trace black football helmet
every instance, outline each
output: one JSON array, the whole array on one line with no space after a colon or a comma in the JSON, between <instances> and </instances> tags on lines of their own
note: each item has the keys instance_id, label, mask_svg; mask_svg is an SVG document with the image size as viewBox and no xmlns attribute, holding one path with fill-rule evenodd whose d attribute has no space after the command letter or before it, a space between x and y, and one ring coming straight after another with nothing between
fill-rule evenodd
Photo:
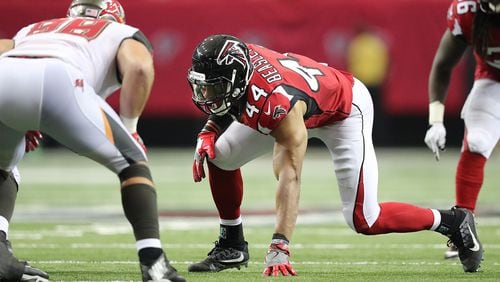
<instances>
[{"instance_id":1,"label":"black football helmet","mask_svg":"<svg viewBox=\"0 0 500 282\"><path fill-rule=\"evenodd\" d=\"M89 17L99 19L105 19L114 21L120 23L125 23L125 15L124 10L121 4L116 0L73 0L68 8L67 17Z\"/></svg>"},{"instance_id":2,"label":"black football helmet","mask_svg":"<svg viewBox=\"0 0 500 282\"><path fill-rule=\"evenodd\" d=\"M500 0L479 0L480 9L485 13L490 14L500 14Z\"/></svg>"},{"instance_id":3,"label":"black football helmet","mask_svg":"<svg viewBox=\"0 0 500 282\"><path fill-rule=\"evenodd\" d=\"M192 65L188 72L188 80L193 92L192 99L199 109L208 114L214 114L220 116L228 113L232 106L237 105L239 100L243 97L247 86L253 72L253 67L250 61L248 48L241 40L233 36L227 35L213 35L205 39L196 47L192 56Z\"/></svg>"}]
</instances>

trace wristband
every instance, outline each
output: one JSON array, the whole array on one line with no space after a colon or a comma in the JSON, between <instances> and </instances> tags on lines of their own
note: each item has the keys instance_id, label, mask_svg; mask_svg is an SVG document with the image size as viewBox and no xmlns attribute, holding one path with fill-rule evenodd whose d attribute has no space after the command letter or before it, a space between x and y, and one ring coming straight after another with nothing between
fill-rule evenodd
<instances>
[{"instance_id":1,"label":"wristband","mask_svg":"<svg viewBox=\"0 0 500 282\"><path fill-rule=\"evenodd\" d=\"M120 115L120 118L122 122L125 127L129 132L129 133L133 133L137 132L137 126L139 118L140 117L132 118L128 118Z\"/></svg>"},{"instance_id":2,"label":"wristband","mask_svg":"<svg viewBox=\"0 0 500 282\"><path fill-rule=\"evenodd\" d=\"M442 123L444 118L444 114L445 108L444 104L439 101L435 101L429 104L429 124L431 125L438 122Z\"/></svg>"}]
</instances>

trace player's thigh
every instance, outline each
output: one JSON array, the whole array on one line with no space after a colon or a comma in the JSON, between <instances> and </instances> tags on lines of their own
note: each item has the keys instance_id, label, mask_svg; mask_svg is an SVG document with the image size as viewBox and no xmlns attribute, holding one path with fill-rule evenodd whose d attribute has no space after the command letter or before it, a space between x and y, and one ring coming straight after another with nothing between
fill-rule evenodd
<instances>
[{"instance_id":1,"label":"player's thigh","mask_svg":"<svg viewBox=\"0 0 500 282\"><path fill-rule=\"evenodd\" d=\"M338 186L340 191L341 201L344 206L353 206L356 194L363 161L364 150L363 147L363 142L360 125L358 133L352 125L352 123L362 122L356 118L349 118L345 120L332 125L327 126L314 130L310 131L312 136L317 137L327 146L333 161L334 172L336 176Z\"/></svg>"},{"instance_id":2,"label":"player's thigh","mask_svg":"<svg viewBox=\"0 0 500 282\"><path fill-rule=\"evenodd\" d=\"M500 84L491 80L480 80L475 82L474 86L466 101L462 110L462 117L464 121L466 129L466 139L469 150L483 155L489 157L500 137L500 94Z\"/></svg>"},{"instance_id":3,"label":"player's thigh","mask_svg":"<svg viewBox=\"0 0 500 282\"><path fill-rule=\"evenodd\" d=\"M0 169L8 171L12 171L22 158L25 152L25 133L13 129L7 126L0 122Z\"/></svg>"},{"instance_id":4,"label":"player's thigh","mask_svg":"<svg viewBox=\"0 0 500 282\"><path fill-rule=\"evenodd\" d=\"M58 81L52 80L47 81L44 91L45 97L42 109L41 130L49 135L58 142L79 154L97 161L115 172L119 172L132 162L145 161L146 157L142 150L123 126L117 114L103 99L96 95L92 88L83 82L83 86L74 86L72 82L78 79L78 73L71 69L55 66L47 71L51 77L58 77Z\"/></svg>"},{"instance_id":5,"label":"player's thigh","mask_svg":"<svg viewBox=\"0 0 500 282\"><path fill-rule=\"evenodd\" d=\"M369 94L363 84L355 85L353 97L353 106L350 116L346 119L324 127L310 131L310 136L318 138L323 141L329 150L332 157L342 203L343 214L350 227L354 228L353 217L353 213L356 206L361 207L365 218L369 224L374 222L378 216L379 210L377 197L378 187L378 170L376 157L372 141L371 135L373 123L373 105Z\"/></svg>"},{"instance_id":6,"label":"player's thigh","mask_svg":"<svg viewBox=\"0 0 500 282\"><path fill-rule=\"evenodd\" d=\"M221 169L232 170L239 168L248 162L273 150L274 140L272 136L262 134L238 122L233 122L221 136L220 136L216 142L215 147L216 158L210 161Z\"/></svg>"}]
</instances>

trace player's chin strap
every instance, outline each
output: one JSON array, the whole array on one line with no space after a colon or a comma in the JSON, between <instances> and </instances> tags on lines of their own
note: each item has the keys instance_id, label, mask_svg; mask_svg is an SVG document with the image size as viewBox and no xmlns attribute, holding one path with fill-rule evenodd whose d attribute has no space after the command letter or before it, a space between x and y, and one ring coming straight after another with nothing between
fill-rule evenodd
<instances>
[{"instance_id":1,"label":"player's chin strap","mask_svg":"<svg viewBox=\"0 0 500 282\"><path fill-rule=\"evenodd\" d=\"M125 215L133 227L134 233L136 240L155 238L159 239L159 231L156 190L154 188L151 174L147 165L135 163L129 166L119 173L119 177L121 182L121 187L122 203Z\"/></svg>"}]
</instances>

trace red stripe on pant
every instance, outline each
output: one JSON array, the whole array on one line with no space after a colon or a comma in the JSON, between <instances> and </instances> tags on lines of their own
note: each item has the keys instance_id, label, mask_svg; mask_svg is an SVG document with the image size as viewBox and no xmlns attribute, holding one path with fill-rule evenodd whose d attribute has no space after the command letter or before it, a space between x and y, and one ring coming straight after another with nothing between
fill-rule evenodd
<instances>
[{"instance_id":1,"label":"red stripe on pant","mask_svg":"<svg viewBox=\"0 0 500 282\"><path fill-rule=\"evenodd\" d=\"M434 214L430 209L419 207L411 204L396 202L390 202L380 203L380 213L377 219L373 225L369 226L364 216L363 207L364 197L365 195L364 190L363 171L361 170L357 192L356 201L354 206L353 219L356 232L367 235L371 235L391 233L398 233L413 232L423 230L428 230L434 224Z\"/></svg>"}]
</instances>

